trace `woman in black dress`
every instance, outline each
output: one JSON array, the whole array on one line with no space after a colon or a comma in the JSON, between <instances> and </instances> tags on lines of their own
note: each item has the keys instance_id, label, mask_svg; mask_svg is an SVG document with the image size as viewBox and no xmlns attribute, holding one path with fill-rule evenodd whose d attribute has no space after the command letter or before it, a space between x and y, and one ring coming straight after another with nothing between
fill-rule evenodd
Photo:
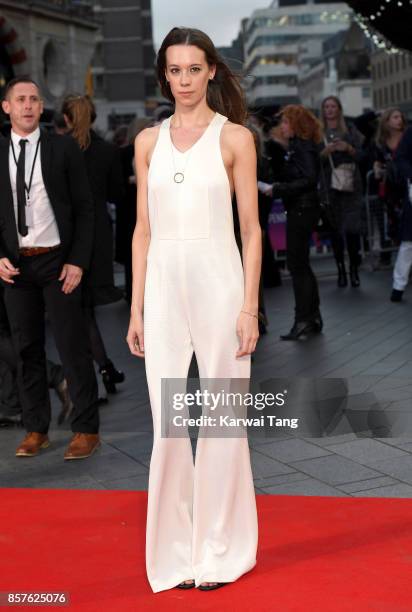
<instances>
[{"instance_id":1,"label":"woman in black dress","mask_svg":"<svg viewBox=\"0 0 412 612\"><path fill-rule=\"evenodd\" d=\"M88 96L72 95L64 99L61 110L71 134L77 141L84 154L90 185L95 204L95 237L90 266L83 280L83 297L84 311L87 318L92 349L93 357L99 368L107 393L116 393L116 384L124 381L124 374L116 369L107 355L105 347L95 316L95 306L107 304L120 300L123 296L122 292L114 286L113 263L113 237L111 220L107 208L107 202L120 203L123 197L123 181L119 153L115 146L105 141L92 130L91 126L96 117L94 105Z\"/></svg>"}]
</instances>

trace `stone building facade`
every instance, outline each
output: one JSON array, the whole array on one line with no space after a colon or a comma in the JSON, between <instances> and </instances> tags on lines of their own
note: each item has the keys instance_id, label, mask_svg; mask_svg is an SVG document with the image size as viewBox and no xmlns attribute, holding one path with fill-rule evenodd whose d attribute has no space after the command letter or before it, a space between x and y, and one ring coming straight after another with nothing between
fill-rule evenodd
<instances>
[{"instance_id":1,"label":"stone building facade","mask_svg":"<svg viewBox=\"0 0 412 612\"><path fill-rule=\"evenodd\" d=\"M114 128L121 123L129 123L136 116L142 117L151 114L151 101L156 107L157 84L154 67L155 57L152 34L151 0L96 0L94 4L95 13L102 25L97 41L96 50L92 68L94 92L98 114L98 123L101 128Z\"/></svg>"},{"instance_id":2,"label":"stone building facade","mask_svg":"<svg viewBox=\"0 0 412 612\"><path fill-rule=\"evenodd\" d=\"M79 4L65 0L0 0L0 89L4 90L6 83L15 76L26 75L37 81L41 87L47 108L53 109L66 92L84 92L89 68L95 46L95 38L98 27L91 2Z\"/></svg>"},{"instance_id":3,"label":"stone building facade","mask_svg":"<svg viewBox=\"0 0 412 612\"><path fill-rule=\"evenodd\" d=\"M408 119L412 119L412 54L406 51L399 53L391 54L379 49L375 48L372 57L372 83L374 106L376 110L383 110L390 107L398 107L407 115Z\"/></svg>"}]
</instances>

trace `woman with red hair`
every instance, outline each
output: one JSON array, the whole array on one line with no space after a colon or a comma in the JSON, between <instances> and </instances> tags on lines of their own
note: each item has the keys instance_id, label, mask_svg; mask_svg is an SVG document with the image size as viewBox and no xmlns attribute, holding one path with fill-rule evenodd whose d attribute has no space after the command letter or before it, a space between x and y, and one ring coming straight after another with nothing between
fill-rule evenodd
<instances>
[{"instance_id":1,"label":"woman with red hair","mask_svg":"<svg viewBox=\"0 0 412 612\"><path fill-rule=\"evenodd\" d=\"M273 196L282 198L287 214L286 232L287 236L287 265L292 277L295 300L295 319L293 327L288 334L281 336L281 340L296 340L321 331L323 324L319 308L318 283L309 263L309 240L320 216L320 205L318 193L318 185L320 169L319 144L322 139L322 132L320 123L312 113L301 105L288 105L281 110L280 133L288 143L285 164L279 182L274 183L271 189Z\"/></svg>"}]
</instances>

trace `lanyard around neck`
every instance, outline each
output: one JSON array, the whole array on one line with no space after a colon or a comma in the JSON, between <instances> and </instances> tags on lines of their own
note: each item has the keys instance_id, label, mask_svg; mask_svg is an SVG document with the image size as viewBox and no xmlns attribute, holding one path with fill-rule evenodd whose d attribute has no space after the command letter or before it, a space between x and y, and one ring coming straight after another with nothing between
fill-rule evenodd
<instances>
[{"instance_id":1,"label":"lanyard around neck","mask_svg":"<svg viewBox=\"0 0 412 612\"><path fill-rule=\"evenodd\" d=\"M29 182L28 187L25 181L25 188L28 196L30 195L30 191L32 184L34 169L37 157L40 144L40 136L39 138L36 145L35 153L31 168ZM16 157L13 142L11 138L10 141L12 149L13 157L17 168L18 161Z\"/></svg>"}]
</instances>

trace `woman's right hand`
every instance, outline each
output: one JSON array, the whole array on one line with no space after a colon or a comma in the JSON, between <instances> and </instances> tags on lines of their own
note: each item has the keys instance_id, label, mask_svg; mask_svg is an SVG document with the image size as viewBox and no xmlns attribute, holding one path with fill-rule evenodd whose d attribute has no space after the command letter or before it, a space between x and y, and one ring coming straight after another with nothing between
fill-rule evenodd
<instances>
[{"instance_id":1,"label":"woman's right hand","mask_svg":"<svg viewBox=\"0 0 412 612\"><path fill-rule=\"evenodd\" d=\"M323 156L329 155L336 151L336 143L334 142L330 143L329 143L322 149L321 154Z\"/></svg>"},{"instance_id":2,"label":"woman's right hand","mask_svg":"<svg viewBox=\"0 0 412 612\"><path fill-rule=\"evenodd\" d=\"M131 353L138 357L144 358L144 334L143 317L141 313L134 313L131 315L128 332L126 339Z\"/></svg>"}]
</instances>

